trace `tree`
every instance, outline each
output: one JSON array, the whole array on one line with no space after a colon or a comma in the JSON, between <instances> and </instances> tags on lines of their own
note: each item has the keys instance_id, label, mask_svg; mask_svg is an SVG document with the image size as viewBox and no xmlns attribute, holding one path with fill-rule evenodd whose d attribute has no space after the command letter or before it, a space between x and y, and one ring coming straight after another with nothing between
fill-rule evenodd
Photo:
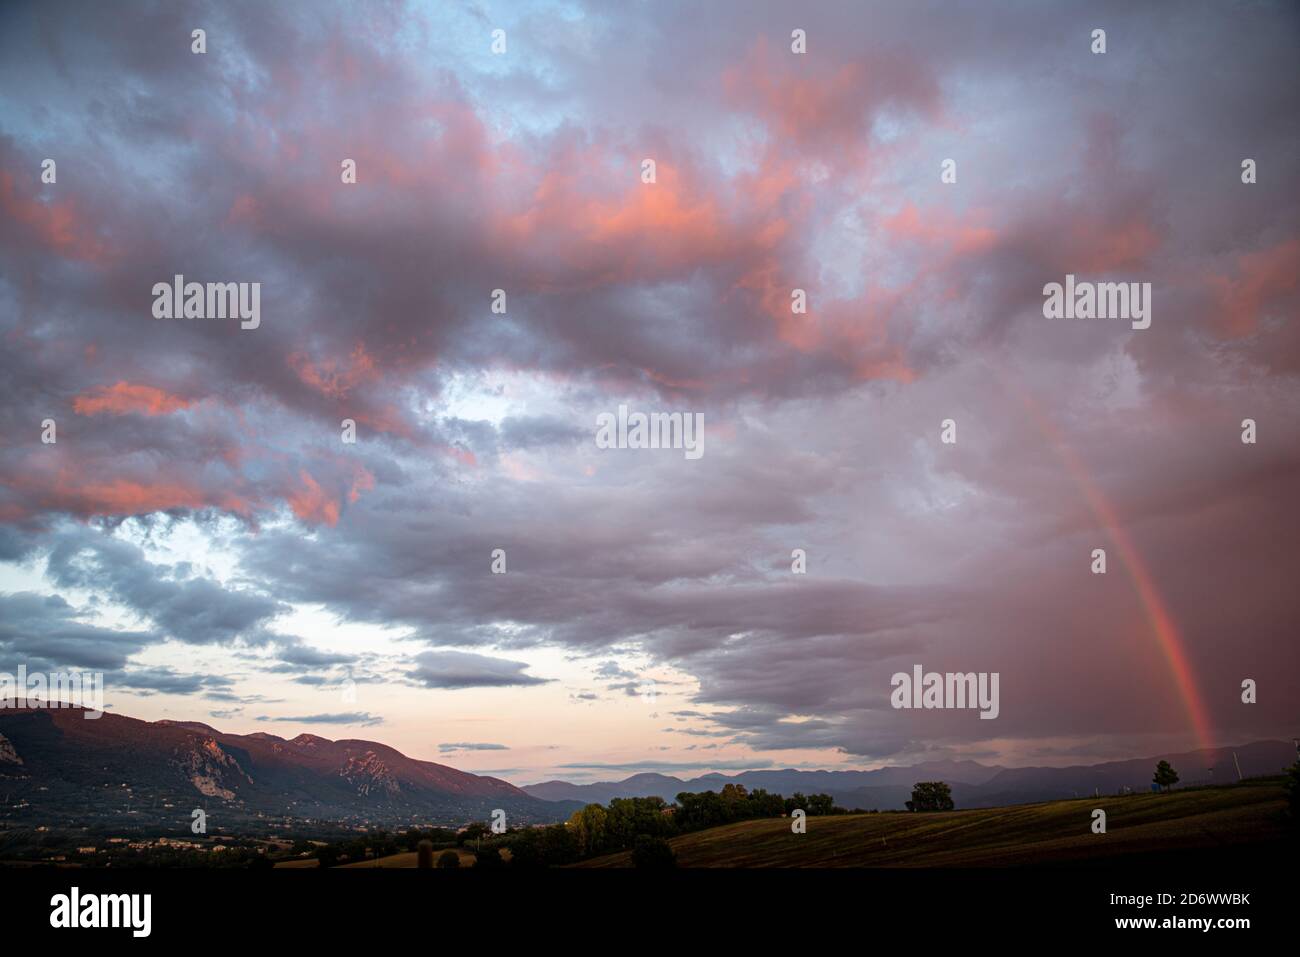
<instances>
[{"instance_id":1,"label":"tree","mask_svg":"<svg viewBox=\"0 0 1300 957\"><path fill-rule=\"evenodd\" d=\"M509 865L513 869L530 869L544 867L546 862L543 857L536 829L527 829L513 838L508 846L510 853Z\"/></svg>"},{"instance_id":2,"label":"tree","mask_svg":"<svg viewBox=\"0 0 1300 957\"><path fill-rule=\"evenodd\" d=\"M561 866L576 862L580 857L577 838L565 824L559 824L546 827L535 827L522 830L512 837L507 846L511 854L510 865L512 869L526 869L553 866Z\"/></svg>"},{"instance_id":3,"label":"tree","mask_svg":"<svg viewBox=\"0 0 1300 957\"><path fill-rule=\"evenodd\" d=\"M575 811L568 821L568 826L573 833L578 845L580 855L594 855L605 845L608 814L603 806L593 803Z\"/></svg>"},{"instance_id":4,"label":"tree","mask_svg":"<svg viewBox=\"0 0 1300 957\"><path fill-rule=\"evenodd\" d=\"M633 848L637 835L667 836L673 832L675 824L671 817L664 814L665 802L657 796L650 797L616 798L610 802L605 819L605 839L602 843L601 850L618 850Z\"/></svg>"},{"instance_id":5,"label":"tree","mask_svg":"<svg viewBox=\"0 0 1300 957\"><path fill-rule=\"evenodd\" d=\"M460 858L458 852L447 848L439 857L437 863L438 868L456 868L460 867Z\"/></svg>"},{"instance_id":6,"label":"tree","mask_svg":"<svg viewBox=\"0 0 1300 957\"><path fill-rule=\"evenodd\" d=\"M417 867L420 869L432 869L434 865L433 850L432 842L428 840L419 840L417 847Z\"/></svg>"},{"instance_id":7,"label":"tree","mask_svg":"<svg viewBox=\"0 0 1300 957\"><path fill-rule=\"evenodd\" d=\"M829 794L815 794L809 796L807 800L806 813L810 816L818 816L835 814L834 800Z\"/></svg>"},{"instance_id":8,"label":"tree","mask_svg":"<svg viewBox=\"0 0 1300 957\"><path fill-rule=\"evenodd\" d=\"M541 832L540 847L543 860L547 866L562 866L576 862L580 856L577 840L564 824L556 824L548 827L532 830Z\"/></svg>"},{"instance_id":9,"label":"tree","mask_svg":"<svg viewBox=\"0 0 1300 957\"><path fill-rule=\"evenodd\" d=\"M953 810L955 806L951 794L950 786L943 782L919 782L914 785L912 793L912 799L906 802L906 806L909 811L931 812Z\"/></svg>"},{"instance_id":10,"label":"tree","mask_svg":"<svg viewBox=\"0 0 1300 957\"><path fill-rule=\"evenodd\" d=\"M1153 782L1159 786L1164 790L1168 791L1171 787L1179 781L1179 776L1175 769L1166 760L1160 760L1156 767Z\"/></svg>"},{"instance_id":11,"label":"tree","mask_svg":"<svg viewBox=\"0 0 1300 957\"><path fill-rule=\"evenodd\" d=\"M1284 789L1288 799L1292 826L1300 826L1300 761L1298 761L1288 769L1288 774L1284 784Z\"/></svg>"},{"instance_id":12,"label":"tree","mask_svg":"<svg viewBox=\"0 0 1300 957\"><path fill-rule=\"evenodd\" d=\"M715 826L727 822L726 809L719 795L711 790L699 793L683 792L677 795L678 810L675 815L677 826L684 831L698 830Z\"/></svg>"},{"instance_id":13,"label":"tree","mask_svg":"<svg viewBox=\"0 0 1300 957\"><path fill-rule=\"evenodd\" d=\"M479 868L500 868L504 867L504 861L497 847L491 846L480 850L476 853L476 857L474 867Z\"/></svg>"},{"instance_id":14,"label":"tree","mask_svg":"<svg viewBox=\"0 0 1300 957\"><path fill-rule=\"evenodd\" d=\"M632 862L635 868L658 870L676 868L676 857L670 845L663 838L641 835L637 837L632 856Z\"/></svg>"},{"instance_id":15,"label":"tree","mask_svg":"<svg viewBox=\"0 0 1300 957\"><path fill-rule=\"evenodd\" d=\"M781 795L768 793L765 789L757 788L749 793L749 801L753 815L759 817L782 817L785 813L785 801Z\"/></svg>"},{"instance_id":16,"label":"tree","mask_svg":"<svg viewBox=\"0 0 1300 957\"><path fill-rule=\"evenodd\" d=\"M723 788L720 796L725 803L732 804L744 801L748 795L747 789L742 785L734 783L728 783Z\"/></svg>"}]
</instances>

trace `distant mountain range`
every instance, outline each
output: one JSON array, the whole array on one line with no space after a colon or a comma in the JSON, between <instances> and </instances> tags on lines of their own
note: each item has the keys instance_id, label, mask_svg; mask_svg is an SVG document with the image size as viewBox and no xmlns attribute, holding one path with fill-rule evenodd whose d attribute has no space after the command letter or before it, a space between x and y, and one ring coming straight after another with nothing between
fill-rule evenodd
<instances>
[{"instance_id":1,"label":"distant mountain range","mask_svg":"<svg viewBox=\"0 0 1300 957\"><path fill-rule=\"evenodd\" d=\"M87 720L80 709L3 709L0 720L0 827L47 825L53 827L188 830L192 809L201 808L225 831L299 828L304 823L380 826L451 825L489 819L496 808L506 811L508 824L557 822L587 803L607 804L612 798L657 795L671 802L679 792L717 790L732 782L785 795L828 793L845 809L902 809L916 781L941 780L950 784L958 808L979 808L1116 792L1123 788L1148 791L1156 761L1166 759L1180 772L1182 784L1235 781L1234 751L1244 776L1276 774L1297 760L1292 744L1266 740L1234 748L1180 753L1068 768L1007 768L966 761L944 761L866 771L751 770L729 775L715 773L687 779L652 773L634 775L621 781L590 784L551 781L519 788L502 780L408 757L386 745L364 740L331 740L306 733L289 740L269 733L229 734L197 722L143 721L111 713Z\"/></svg>"},{"instance_id":2,"label":"distant mountain range","mask_svg":"<svg viewBox=\"0 0 1300 957\"><path fill-rule=\"evenodd\" d=\"M203 808L215 820L247 827L259 820L325 821L390 826L421 824L456 825L490 818L494 809L504 809L509 824L563 821L577 805L541 800L502 780L463 772L440 764L412 759L386 745L362 740L333 741L306 733L289 740L268 733L228 734L198 722L148 722L109 713L97 719L85 719L80 709L0 709L0 818L50 824L149 826L161 822L174 826L182 818L187 829L192 809Z\"/></svg>"},{"instance_id":3,"label":"distant mountain range","mask_svg":"<svg viewBox=\"0 0 1300 957\"><path fill-rule=\"evenodd\" d=\"M546 800L605 804L617 797L658 796L670 801L679 793L721 789L728 782L786 795L829 793L838 805L850 809L903 809L916 782L938 780L950 784L957 808L980 808L1086 796L1099 791L1102 795L1113 794L1126 787L1138 792L1150 790L1155 764L1165 759L1180 773L1180 785L1235 781L1234 751L1244 777L1277 774L1297 760L1294 745L1280 741L1262 741L1237 747L1165 754L1093 765L1009 768L983 765L973 761L942 761L864 771L754 770L728 775L714 773L687 779L653 773L637 774L620 781L579 784L556 780L523 786L525 793Z\"/></svg>"}]
</instances>

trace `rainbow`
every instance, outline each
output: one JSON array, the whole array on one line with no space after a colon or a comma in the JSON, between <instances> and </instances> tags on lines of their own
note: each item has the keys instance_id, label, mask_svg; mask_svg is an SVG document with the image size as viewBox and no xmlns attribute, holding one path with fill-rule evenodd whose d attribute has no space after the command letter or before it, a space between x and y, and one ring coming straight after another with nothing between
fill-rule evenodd
<instances>
[{"instance_id":1,"label":"rainbow","mask_svg":"<svg viewBox=\"0 0 1300 957\"><path fill-rule=\"evenodd\" d=\"M1214 744L1209 711L1199 690L1186 647L1151 574L1131 538L1120 523L1114 509L1093 480L1080 458L1066 442L1058 429L1042 412L1029 394L1015 383L1004 368L1001 381L1011 387L1028 410L1040 431L1047 437L1074 482L1114 545L1123 564L1128 572L1153 633L1164 656L1200 747L1213 750Z\"/></svg>"}]
</instances>

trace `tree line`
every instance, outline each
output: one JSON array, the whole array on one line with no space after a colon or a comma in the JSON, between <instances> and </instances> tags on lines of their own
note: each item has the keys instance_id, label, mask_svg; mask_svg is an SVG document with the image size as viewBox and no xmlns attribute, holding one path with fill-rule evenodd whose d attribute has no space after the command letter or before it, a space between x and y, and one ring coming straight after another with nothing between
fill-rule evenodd
<instances>
[{"instance_id":1,"label":"tree line","mask_svg":"<svg viewBox=\"0 0 1300 957\"><path fill-rule=\"evenodd\" d=\"M673 805L658 796L611 799L608 805L590 804L574 812L567 823L511 832L502 844L510 852L510 867L530 868L570 864L586 858L630 850L634 866L649 868L674 866L675 858L668 842L672 837L749 819L783 817L800 808L809 816L850 813L826 794L782 796L759 788L751 790L740 784L727 783L720 792L679 792Z\"/></svg>"}]
</instances>

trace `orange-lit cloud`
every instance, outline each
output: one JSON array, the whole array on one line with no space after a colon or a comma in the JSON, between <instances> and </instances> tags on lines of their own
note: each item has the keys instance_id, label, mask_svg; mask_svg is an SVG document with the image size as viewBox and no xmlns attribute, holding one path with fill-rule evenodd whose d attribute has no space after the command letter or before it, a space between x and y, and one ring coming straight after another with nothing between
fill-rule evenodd
<instances>
[{"instance_id":1,"label":"orange-lit cloud","mask_svg":"<svg viewBox=\"0 0 1300 957\"><path fill-rule=\"evenodd\" d=\"M1261 250L1238 256L1236 276L1214 275L1209 280L1218 308L1216 328L1224 338L1236 338L1252 334L1257 330L1262 313L1272 304L1295 292L1300 281L1300 239L1291 239Z\"/></svg>"},{"instance_id":2,"label":"orange-lit cloud","mask_svg":"<svg viewBox=\"0 0 1300 957\"><path fill-rule=\"evenodd\" d=\"M119 381L113 385L101 387L76 396L73 403L74 410L77 414L86 415L110 414L115 415L137 413L149 416L166 415L191 406L191 401L148 385Z\"/></svg>"},{"instance_id":3,"label":"orange-lit cloud","mask_svg":"<svg viewBox=\"0 0 1300 957\"><path fill-rule=\"evenodd\" d=\"M13 173L0 169L0 212L26 229L29 240L45 247L67 258L93 263L104 263L108 257L108 246L100 241L72 201L68 200L47 204L19 192Z\"/></svg>"}]
</instances>

